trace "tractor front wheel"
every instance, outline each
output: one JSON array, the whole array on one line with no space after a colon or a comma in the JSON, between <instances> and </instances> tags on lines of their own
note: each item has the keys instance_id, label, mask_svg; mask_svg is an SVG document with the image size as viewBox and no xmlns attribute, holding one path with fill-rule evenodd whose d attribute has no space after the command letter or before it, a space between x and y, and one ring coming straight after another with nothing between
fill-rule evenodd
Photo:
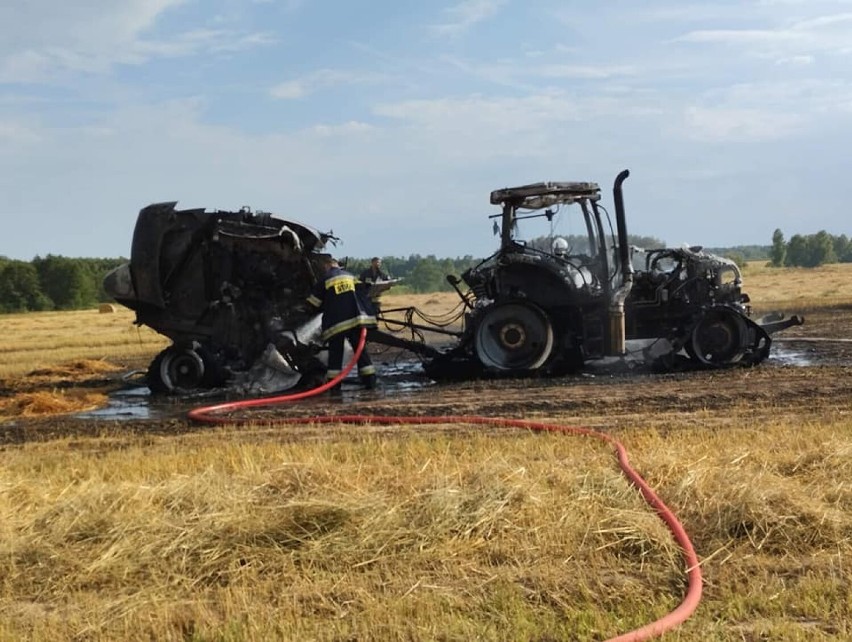
<instances>
[{"instance_id":1,"label":"tractor front wheel","mask_svg":"<svg viewBox=\"0 0 852 642\"><path fill-rule=\"evenodd\" d=\"M686 351L690 356L706 366L721 367L736 363L742 359L746 348L747 332L746 324L740 315L734 311L724 308L718 308L709 310L694 328Z\"/></svg>"}]
</instances>

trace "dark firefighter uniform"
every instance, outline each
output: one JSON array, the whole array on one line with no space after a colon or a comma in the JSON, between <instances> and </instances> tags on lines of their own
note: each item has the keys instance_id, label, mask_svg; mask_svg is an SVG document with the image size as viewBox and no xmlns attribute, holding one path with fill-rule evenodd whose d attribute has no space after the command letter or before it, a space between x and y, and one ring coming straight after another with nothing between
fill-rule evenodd
<instances>
[{"instance_id":1,"label":"dark firefighter uniform","mask_svg":"<svg viewBox=\"0 0 852 642\"><path fill-rule=\"evenodd\" d=\"M370 301L374 309L375 314L381 314L381 302L380 298L382 293L372 290L372 286L377 283L389 280L390 276L381 269L381 259L374 256L371 260L371 265L360 274L360 280L367 292L372 294L370 296Z\"/></svg>"},{"instance_id":2,"label":"dark firefighter uniform","mask_svg":"<svg viewBox=\"0 0 852 642\"><path fill-rule=\"evenodd\" d=\"M325 271L324 280L316 284L307 300L309 304L322 310L322 330L321 339L328 342L329 350L327 380L331 380L341 373L345 340L348 340L353 349L357 346L362 328L376 326L376 318L368 313L366 305L356 291L356 281L353 275L341 269L335 262ZM370 388L375 386L377 372L365 347L358 361L358 374L366 386Z\"/></svg>"}]
</instances>

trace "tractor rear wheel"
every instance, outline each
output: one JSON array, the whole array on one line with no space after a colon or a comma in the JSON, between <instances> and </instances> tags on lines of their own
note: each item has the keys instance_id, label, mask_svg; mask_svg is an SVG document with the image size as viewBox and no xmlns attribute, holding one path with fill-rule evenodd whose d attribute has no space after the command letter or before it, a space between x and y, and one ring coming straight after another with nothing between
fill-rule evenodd
<instances>
[{"instance_id":1,"label":"tractor rear wheel","mask_svg":"<svg viewBox=\"0 0 852 642\"><path fill-rule=\"evenodd\" d=\"M528 302L511 302L494 305L486 310L475 332L475 350L478 358L484 366L501 370L535 370L541 368L552 355L554 346L554 334L551 322L547 314L537 306Z\"/></svg>"}]
</instances>

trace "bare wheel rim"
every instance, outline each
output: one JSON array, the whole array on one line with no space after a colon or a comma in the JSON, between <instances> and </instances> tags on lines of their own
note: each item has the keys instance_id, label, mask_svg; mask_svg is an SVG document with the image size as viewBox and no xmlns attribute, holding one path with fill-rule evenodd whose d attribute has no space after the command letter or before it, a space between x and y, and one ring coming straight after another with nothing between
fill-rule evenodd
<instances>
[{"instance_id":1,"label":"bare wheel rim","mask_svg":"<svg viewBox=\"0 0 852 642\"><path fill-rule=\"evenodd\" d=\"M160 377L165 387L170 391L179 390L189 390L200 387L203 383L205 372L204 361L196 351L191 349L167 351L160 365Z\"/></svg>"},{"instance_id":2,"label":"bare wheel rim","mask_svg":"<svg viewBox=\"0 0 852 642\"><path fill-rule=\"evenodd\" d=\"M726 310L710 310L701 320L693 331L691 339L691 349L690 354L694 354L697 360L707 365L719 366L738 362L742 358L744 351L744 340L746 336L746 328L744 322L736 313Z\"/></svg>"},{"instance_id":3,"label":"bare wheel rim","mask_svg":"<svg viewBox=\"0 0 852 642\"><path fill-rule=\"evenodd\" d=\"M476 329L475 340L476 354L484 366L503 370L535 370L544 365L552 354L554 341L552 325L545 312L533 304L523 303L509 303L493 306L485 312L482 320Z\"/></svg>"}]
</instances>

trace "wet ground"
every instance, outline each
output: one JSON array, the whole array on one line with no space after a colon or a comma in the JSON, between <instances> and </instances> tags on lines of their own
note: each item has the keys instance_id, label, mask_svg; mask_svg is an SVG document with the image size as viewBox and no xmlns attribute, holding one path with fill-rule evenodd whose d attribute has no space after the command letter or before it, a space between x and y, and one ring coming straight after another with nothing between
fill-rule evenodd
<instances>
[{"instance_id":1,"label":"wet ground","mask_svg":"<svg viewBox=\"0 0 852 642\"><path fill-rule=\"evenodd\" d=\"M143 379L129 381L126 386L111 394L109 404L105 407L73 415L78 420L161 420L178 418L196 406L219 402L224 398L219 395L201 395L189 397L172 397L152 396ZM356 376L350 375L343 383L341 402L374 401L380 398L393 398L423 391L429 387L439 385L424 375L420 361L406 354L401 354L392 362L378 362L381 373L381 385L377 391L364 391ZM771 357L760 367L767 368L784 367L843 366L845 352L852 352L852 339L791 339L778 339L774 342ZM641 360L641 355L621 359L608 359L590 363L585 373L562 379L579 383L595 379L611 380L614 384L618 378L642 376L653 379L655 374ZM527 380L527 386L535 387L546 383L557 384L553 379ZM436 392L440 394L447 387L442 384ZM322 396L323 403L329 399Z\"/></svg>"},{"instance_id":2,"label":"wet ground","mask_svg":"<svg viewBox=\"0 0 852 642\"><path fill-rule=\"evenodd\" d=\"M108 405L98 409L76 414L74 418L80 420L120 421L125 420L158 420L178 418L196 406L223 402L224 397L217 393L212 394L182 397L153 396L141 378L137 380L131 379L122 388L111 394ZM342 394L339 401L343 402L356 400L362 397L396 396L421 390L437 384L424 375L420 361L407 354L397 354L395 360L382 362L380 356L376 360L381 372L380 388L372 392L364 390L356 375L352 374L343 382ZM324 403L329 396L323 396Z\"/></svg>"},{"instance_id":3,"label":"wet ground","mask_svg":"<svg viewBox=\"0 0 852 642\"><path fill-rule=\"evenodd\" d=\"M326 394L294 403L246 410L230 417L236 421L271 422L280 417L338 414L415 415L475 414L514 417L552 417L595 425L623 425L627 422L663 421L674 412L680 420L692 416L703 425L713 424L716 411L771 417L803 413L846 413L852 411L852 310L820 310L806 316L806 324L775 335L770 358L757 367L655 374L636 358L611 359L591 364L583 374L556 378L505 379L438 384L423 376L419 361L409 354L380 349L374 353L382 382L377 390L363 390L353 376L344 382L342 396L333 398ZM206 428L187 421L186 412L196 406L221 402L221 398L184 398L152 397L138 375L126 374L104 408L71 416L11 421L0 425L0 443L49 439L61 436L122 432L170 434Z\"/></svg>"}]
</instances>

